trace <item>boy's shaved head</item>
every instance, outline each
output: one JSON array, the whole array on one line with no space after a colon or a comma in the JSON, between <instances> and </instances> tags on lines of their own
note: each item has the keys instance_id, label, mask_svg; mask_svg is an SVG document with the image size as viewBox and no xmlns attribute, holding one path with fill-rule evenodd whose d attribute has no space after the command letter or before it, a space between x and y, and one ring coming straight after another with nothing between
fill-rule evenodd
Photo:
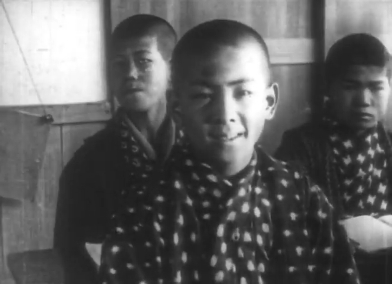
<instances>
[{"instance_id":1,"label":"boy's shaved head","mask_svg":"<svg viewBox=\"0 0 392 284\"><path fill-rule=\"evenodd\" d=\"M111 49L113 50L117 44L125 40L132 38L137 38L147 36L151 36L156 37L158 43L158 47L161 54L165 60L170 60L175 45L177 40L177 36L175 31L171 25L165 20L159 17L153 15L143 14L132 16L122 21L114 30L111 36Z\"/></svg>"},{"instance_id":2,"label":"boy's shaved head","mask_svg":"<svg viewBox=\"0 0 392 284\"><path fill-rule=\"evenodd\" d=\"M190 66L184 66L183 62L189 57L196 56L209 56L218 50L221 46L239 46L248 43L256 43L259 47L265 58L265 66L268 70L269 77L270 75L270 60L267 46L261 35L249 26L239 22L231 20L214 20L200 24L189 31L179 40L179 41L173 52L172 67L173 83L175 84L177 75L181 74L181 68L193 68ZM267 80L270 81L271 77Z\"/></svg>"},{"instance_id":3,"label":"boy's shaved head","mask_svg":"<svg viewBox=\"0 0 392 284\"><path fill-rule=\"evenodd\" d=\"M254 147L263 131L265 121L271 119L275 111L278 95L278 85L271 83L270 64L267 47L263 39L255 30L239 22L228 20L214 20L197 26L186 33L179 42L173 51L172 64L172 81L174 94L171 98L171 108L187 137L195 154L221 174L225 176L234 176L248 164L254 151Z\"/></svg>"},{"instance_id":4,"label":"boy's shaved head","mask_svg":"<svg viewBox=\"0 0 392 284\"><path fill-rule=\"evenodd\" d=\"M325 64L325 72L326 80L328 84L339 78L346 73L348 68L355 65L370 66L374 66L386 68L388 78L391 78L391 57L387 49L380 40L370 34L362 33L355 33L347 36L337 41L331 48L328 53Z\"/></svg>"},{"instance_id":5,"label":"boy's shaved head","mask_svg":"<svg viewBox=\"0 0 392 284\"><path fill-rule=\"evenodd\" d=\"M380 40L369 34L360 33L349 35L337 41L330 49L327 56L325 66L325 72L327 87L326 111L333 119L355 131L360 132L376 127L377 123L383 119L387 111L388 101L390 93L391 65L391 58L387 49Z\"/></svg>"}]
</instances>

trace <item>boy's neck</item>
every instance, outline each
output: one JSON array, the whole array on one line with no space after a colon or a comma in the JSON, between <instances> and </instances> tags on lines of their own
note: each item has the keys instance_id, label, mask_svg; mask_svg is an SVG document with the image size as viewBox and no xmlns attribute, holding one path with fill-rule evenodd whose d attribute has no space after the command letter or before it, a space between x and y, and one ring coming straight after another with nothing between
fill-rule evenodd
<instances>
[{"instance_id":1,"label":"boy's neck","mask_svg":"<svg viewBox=\"0 0 392 284\"><path fill-rule=\"evenodd\" d=\"M156 139L157 134L160 127L165 118L166 114L166 100L162 100L146 111L136 112L127 112L128 117L140 132L147 140L152 146Z\"/></svg>"},{"instance_id":2,"label":"boy's neck","mask_svg":"<svg viewBox=\"0 0 392 284\"><path fill-rule=\"evenodd\" d=\"M228 162L218 161L206 160L207 164L209 164L218 175L224 178L231 178L235 176L245 169L249 164L252 158L253 153L250 153L250 155L245 155L239 159L237 159L233 162L232 163Z\"/></svg>"}]
</instances>

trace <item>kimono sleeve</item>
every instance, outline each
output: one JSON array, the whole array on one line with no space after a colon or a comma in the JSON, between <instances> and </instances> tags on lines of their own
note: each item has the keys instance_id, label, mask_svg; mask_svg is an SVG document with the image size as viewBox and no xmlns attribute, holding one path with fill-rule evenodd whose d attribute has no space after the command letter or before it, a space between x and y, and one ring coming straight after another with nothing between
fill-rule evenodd
<instances>
[{"instance_id":1,"label":"kimono sleeve","mask_svg":"<svg viewBox=\"0 0 392 284\"><path fill-rule=\"evenodd\" d=\"M311 262L309 269L315 276L315 283L328 283L355 284L360 283L358 273L349 241L343 229L338 223L333 208L320 188L305 178L308 190L307 207L307 219L309 238L311 249Z\"/></svg>"},{"instance_id":2,"label":"kimono sleeve","mask_svg":"<svg viewBox=\"0 0 392 284\"><path fill-rule=\"evenodd\" d=\"M97 185L91 165L94 162L90 159L92 150L84 145L77 151L72 159L66 166L60 178L59 185L59 195L57 204L54 234L54 247L59 251L64 263L65 273L65 283L75 284L80 283L86 284L91 283L96 283L97 279L97 274L95 266L88 254L85 248L85 244L87 237L86 228L91 226L91 224L99 224L100 220L95 213L99 210L101 202L101 196L97 191Z\"/></svg>"}]
</instances>

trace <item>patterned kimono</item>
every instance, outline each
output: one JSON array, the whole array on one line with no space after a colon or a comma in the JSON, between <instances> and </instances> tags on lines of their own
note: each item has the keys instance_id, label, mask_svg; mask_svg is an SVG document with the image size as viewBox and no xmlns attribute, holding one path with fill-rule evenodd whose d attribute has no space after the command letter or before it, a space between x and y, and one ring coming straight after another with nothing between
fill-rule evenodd
<instances>
[{"instance_id":1,"label":"patterned kimono","mask_svg":"<svg viewBox=\"0 0 392 284\"><path fill-rule=\"evenodd\" d=\"M112 233L105 243L102 256L101 283L181 283L186 284L195 283L256 284L267 283L358 283L357 273L347 240L336 225L331 206L318 187L314 185L299 171L284 163L276 161L268 156L260 149L256 149L248 166L234 177L225 179L217 175L209 165L200 162L191 153L188 146L178 145L173 151L170 161L151 186L155 190L141 202L137 203L129 201L126 209L115 216Z\"/></svg>"},{"instance_id":2,"label":"patterned kimono","mask_svg":"<svg viewBox=\"0 0 392 284\"><path fill-rule=\"evenodd\" d=\"M84 248L86 242L93 243L102 243L110 230L111 216L120 208L125 196L138 200L140 196L140 190L145 190L144 183L149 180L155 168L161 164L168 156L176 137L174 123L168 118L163 122L158 134L160 143L155 147L149 143L128 118L123 109L119 109L113 118L108 123L105 129L88 138L67 165L60 180L60 190L57 210L55 232L55 247L59 249L64 258L66 269L66 283L97 283L96 269Z\"/></svg>"},{"instance_id":3,"label":"patterned kimono","mask_svg":"<svg viewBox=\"0 0 392 284\"><path fill-rule=\"evenodd\" d=\"M376 217L392 214L392 185L391 181L392 171L392 155L391 134L386 132L382 123L360 135L355 135L351 132L329 117L325 117L320 124L307 124L289 131L284 134L281 144L275 156L280 159L300 162L305 168L314 181L320 184L337 211L340 218L345 218L362 215L368 215ZM367 254L357 250L355 256L363 283L386 283L392 280L391 253L383 252L372 254Z\"/></svg>"},{"instance_id":4,"label":"patterned kimono","mask_svg":"<svg viewBox=\"0 0 392 284\"><path fill-rule=\"evenodd\" d=\"M379 133L386 134L381 124L374 128L359 136L354 138L349 136L346 132L339 131L337 124L333 122L329 122L331 128L335 127L336 129L331 131L329 137L329 142L333 150L334 161L338 168L338 176L342 190L341 195L345 214L349 216L368 215L377 217L388 214L392 214L392 209L389 198L390 198L388 182L388 164L386 151L390 151L391 147L381 147L379 137Z\"/></svg>"}]
</instances>

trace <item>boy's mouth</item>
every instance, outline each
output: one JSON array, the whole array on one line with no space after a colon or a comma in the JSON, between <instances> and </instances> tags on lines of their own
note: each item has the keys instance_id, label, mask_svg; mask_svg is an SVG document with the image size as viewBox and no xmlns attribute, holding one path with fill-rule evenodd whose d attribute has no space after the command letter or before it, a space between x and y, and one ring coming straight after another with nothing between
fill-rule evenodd
<instances>
[{"instance_id":1,"label":"boy's mouth","mask_svg":"<svg viewBox=\"0 0 392 284\"><path fill-rule=\"evenodd\" d=\"M244 133L239 133L235 134L210 134L209 136L214 140L215 140L222 142L231 142L239 138L244 136Z\"/></svg>"},{"instance_id":2,"label":"boy's mouth","mask_svg":"<svg viewBox=\"0 0 392 284\"><path fill-rule=\"evenodd\" d=\"M140 88L129 88L126 90L130 93L140 92L143 90Z\"/></svg>"}]
</instances>

